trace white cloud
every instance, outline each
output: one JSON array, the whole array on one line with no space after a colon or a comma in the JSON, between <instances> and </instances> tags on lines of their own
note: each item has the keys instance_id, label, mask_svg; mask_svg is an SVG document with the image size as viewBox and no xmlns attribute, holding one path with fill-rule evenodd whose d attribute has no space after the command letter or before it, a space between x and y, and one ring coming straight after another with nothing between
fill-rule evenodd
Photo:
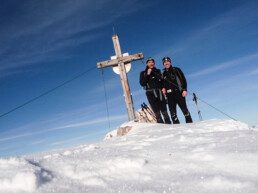
<instances>
[{"instance_id":1,"label":"white cloud","mask_svg":"<svg viewBox=\"0 0 258 193\"><path fill-rule=\"evenodd\" d=\"M105 122L109 121L108 120L108 118L100 118L98 119L93 120L89 121L88 121L77 123L66 125L54 128L51 130L56 130L70 128L80 127L89 125ZM113 116L109 118L110 121L124 119L128 117L128 115L119 115L117 116Z\"/></svg>"},{"instance_id":2,"label":"white cloud","mask_svg":"<svg viewBox=\"0 0 258 193\"><path fill-rule=\"evenodd\" d=\"M5 40L6 44L5 49L0 51L0 56L2 59L0 61L0 70L6 76L11 75L10 70L37 63L44 61L62 60L70 56L59 51L68 47L74 47L93 40L102 35L102 32L97 32L96 30L109 24L118 18L138 10L145 7L139 0L127 1L118 1L114 2L118 6L113 6L113 1L89 1L79 0L73 1L69 0L65 0L60 3L56 1L29 1L22 4L17 9L16 17L20 17L12 22L6 22L1 30L0 35ZM100 11L104 7L106 12Z\"/></svg>"},{"instance_id":3,"label":"white cloud","mask_svg":"<svg viewBox=\"0 0 258 193\"><path fill-rule=\"evenodd\" d=\"M120 76L114 73L113 78L109 79L105 79L105 77L107 77L108 76L104 74L104 76L106 91L110 92L111 91L115 89L122 89L122 85L121 81ZM101 80L102 82L100 83L98 87L96 87L92 90L90 92L94 94L101 92L102 92L103 94L104 90L103 80Z\"/></svg>"},{"instance_id":4,"label":"white cloud","mask_svg":"<svg viewBox=\"0 0 258 193\"><path fill-rule=\"evenodd\" d=\"M34 145L40 144L46 141L45 138L44 140L40 140L32 142L31 144Z\"/></svg>"},{"instance_id":5,"label":"white cloud","mask_svg":"<svg viewBox=\"0 0 258 193\"><path fill-rule=\"evenodd\" d=\"M258 18L256 7L252 4L246 4L246 5L234 8L229 11L219 15L211 20L204 26L196 26L196 30L189 32L185 32L181 39L180 39L175 43L168 44L164 46L164 50L158 53L153 57L158 58L162 58L165 56L170 56L172 57L181 53L186 53L186 50L192 50L199 49L200 43L204 44L202 40L207 39L213 39L221 34L230 33L230 34L236 30L238 30L249 24L249 23L256 22ZM173 46L166 46L171 45Z\"/></svg>"},{"instance_id":6,"label":"white cloud","mask_svg":"<svg viewBox=\"0 0 258 193\"><path fill-rule=\"evenodd\" d=\"M227 68L238 65L244 65L248 62L252 60L258 60L258 53L250 55L240 58L230 61L225 62L218 64L215 65L209 68L207 68L205 69L192 74L189 74L188 77L196 77L198 76L210 74Z\"/></svg>"},{"instance_id":7,"label":"white cloud","mask_svg":"<svg viewBox=\"0 0 258 193\"><path fill-rule=\"evenodd\" d=\"M37 135L44 133L50 132L56 130L72 128L80 127L84 126L91 125L99 123L107 122L108 120L106 116L105 118L101 118L93 120L80 122L76 122L72 124L69 124L63 125L49 129L47 129L35 132L30 132L18 135L9 136L9 137L0 138L0 142L12 140L16 139L30 136ZM109 120L112 121L117 120L121 120L129 117L127 116L129 115L120 115L116 116L113 116L109 117Z\"/></svg>"},{"instance_id":8,"label":"white cloud","mask_svg":"<svg viewBox=\"0 0 258 193\"><path fill-rule=\"evenodd\" d=\"M255 70L251 72L250 71L250 75L257 75L258 73L258 69Z\"/></svg>"},{"instance_id":9,"label":"white cloud","mask_svg":"<svg viewBox=\"0 0 258 193\"><path fill-rule=\"evenodd\" d=\"M109 131L107 130L101 130L103 131L93 133L91 134L85 135L78 137L66 140L60 141L58 141L50 144L53 146L64 144L69 143L80 140L81 139L82 139L93 136L100 134L106 133ZM104 139L104 136L103 137Z\"/></svg>"},{"instance_id":10,"label":"white cloud","mask_svg":"<svg viewBox=\"0 0 258 193\"><path fill-rule=\"evenodd\" d=\"M7 141L19 138L26 137L34 135L44 133L42 132L30 132L32 133L27 133L19 135L13 136L2 138L0 138L0 142Z\"/></svg>"}]
</instances>

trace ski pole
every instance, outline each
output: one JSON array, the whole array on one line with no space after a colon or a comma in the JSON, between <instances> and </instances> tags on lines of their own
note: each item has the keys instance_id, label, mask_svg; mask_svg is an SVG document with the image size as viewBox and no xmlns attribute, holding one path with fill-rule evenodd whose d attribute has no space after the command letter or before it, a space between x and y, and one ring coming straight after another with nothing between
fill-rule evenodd
<instances>
[{"instance_id":1,"label":"ski pole","mask_svg":"<svg viewBox=\"0 0 258 193\"><path fill-rule=\"evenodd\" d=\"M197 102L197 98L195 93L193 93L193 101L195 102L197 109L199 117L199 120L202 121L202 118L201 113L199 109L198 103Z\"/></svg>"},{"instance_id":2,"label":"ski pole","mask_svg":"<svg viewBox=\"0 0 258 193\"><path fill-rule=\"evenodd\" d=\"M155 116L155 114L152 109L148 108L150 107L148 106L144 103L143 104L144 108L151 114Z\"/></svg>"},{"instance_id":3,"label":"ski pole","mask_svg":"<svg viewBox=\"0 0 258 193\"><path fill-rule=\"evenodd\" d=\"M143 106L146 111L155 119L153 120L157 120L156 116L152 109L143 102Z\"/></svg>"}]
</instances>

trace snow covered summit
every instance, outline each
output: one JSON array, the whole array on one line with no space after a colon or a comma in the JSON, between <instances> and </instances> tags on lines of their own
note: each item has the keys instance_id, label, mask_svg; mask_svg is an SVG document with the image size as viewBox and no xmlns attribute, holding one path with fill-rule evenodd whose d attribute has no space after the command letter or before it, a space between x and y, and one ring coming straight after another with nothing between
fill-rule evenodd
<instances>
[{"instance_id":1,"label":"snow covered summit","mask_svg":"<svg viewBox=\"0 0 258 193\"><path fill-rule=\"evenodd\" d=\"M176 125L133 123L123 124L132 126L132 130L125 136L112 138L108 140L89 145L83 145L63 150L56 150L22 157L0 158L0 193L11 193L34 192L41 193L78 193L83 192L102 193L106 192L137 193L141 192L148 193L173 193L228 193L236 192L255 193L258 189L258 128L250 128L244 123L228 120L210 120L197 123Z\"/></svg>"}]
</instances>

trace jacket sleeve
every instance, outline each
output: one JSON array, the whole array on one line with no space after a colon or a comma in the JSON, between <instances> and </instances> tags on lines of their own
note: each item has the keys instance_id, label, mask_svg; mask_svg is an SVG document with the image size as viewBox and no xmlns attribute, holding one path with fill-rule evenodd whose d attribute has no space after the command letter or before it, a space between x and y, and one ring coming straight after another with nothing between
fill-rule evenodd
<instances>
[{"instance_id":1,"label":"jacket sleeve","mask_svg":"<svg viewBox=\"0 0 258 193\"><path fill-rule=\"evenodd\" d=\"M161 81L162 77L161 71L158 69L156 75L155 73L156 79L157 77L159 81Z\"/></svg>"},{"instance_id":2,"label":"jacket sleeve","mask_svg":"<svg viewBox=\"0 0 258 193\"><path fill-rule=\"evenodd\" d=\"M162 87L166 89L167 91L169 89L170 85L168 81L170 80L167 80L167 76L166 78L164 73L163 72L162 81Z\"/></svg>"},{"instance_id":3,"label":"jacket sleeve","mask_svg":"<svg viewBox=\"0 0 258 193\"><path fill-rule=\"evenodd\" d=\"M178 73L181 81L182 81L182 89L185 91L187 91L187 82L183 72L182 72L180 68L177 68Z\"/></svg>"},{"instance_id":4,"label":"jacket sleeve","mask_svg":"<svg viewBox=\"0 0 258 193\"><path fill-rule=\"evenodd\" d=\"M146 86L150 76L146 74L145 76L145 71L142 71L140 74L140 81L139 81L141 86L144 86L142 87Z\"/></svg>"},{"instance_id":5,"label":"jacket sleeve","mask_svg":"<svg viewBox=\"0 0 258 193\"><path fill-rule=\"evenodd\" d=\"M164 71L161 75L161 80L162 88L165 88L166 90L166 80L164 78Z\"/></svg>"}]
</instances>

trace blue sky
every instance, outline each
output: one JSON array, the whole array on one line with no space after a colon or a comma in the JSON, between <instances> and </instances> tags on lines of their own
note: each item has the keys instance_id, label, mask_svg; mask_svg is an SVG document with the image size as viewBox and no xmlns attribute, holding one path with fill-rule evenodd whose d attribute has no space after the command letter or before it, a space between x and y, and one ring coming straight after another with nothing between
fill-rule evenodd
<instances>
[{"instance_id":1,"label":"blue sky","mask_svg":"<svg viewBox=\"0 0 258 193\"><path fill-rule=\"evenodd\" d=\"M47 1L34 1L30 0L18 1L1 1L0 17L0 114L4 113L95 66L97 62L108 60L111 56L115 55L112 42L113 26L120 39L122 51L131 54L143 52L146 59L149 55L155 58L157 68L163 68L161 60L165 55L171 57L173 65L181 68L185 74L188 81L188 90L238 120L251 125L258 125L258 24L257 1L216 1L212 0L202 1L129 0L119 1L102 0L92 1L79 0ZM111 129L109 128L101 70L96 67L83 76L45 96L7 115L0 118L0 157L21 155L25 154L87 143L102 140L106 133L128 120L120 78L109 68L104 69ZM147 102L144 91L139 84L139 74L145 67L141 61L134 61L128 77L133 97L135 110L139 109L141 102ZM216 118L228 118L201 102L199 102L202 115L205 120ZM191 95L187 95L187 102L194 121L198 122L198 115ZM181 111L178 111L180 121L184 122Z\"/></svg>"}]
</instances>

